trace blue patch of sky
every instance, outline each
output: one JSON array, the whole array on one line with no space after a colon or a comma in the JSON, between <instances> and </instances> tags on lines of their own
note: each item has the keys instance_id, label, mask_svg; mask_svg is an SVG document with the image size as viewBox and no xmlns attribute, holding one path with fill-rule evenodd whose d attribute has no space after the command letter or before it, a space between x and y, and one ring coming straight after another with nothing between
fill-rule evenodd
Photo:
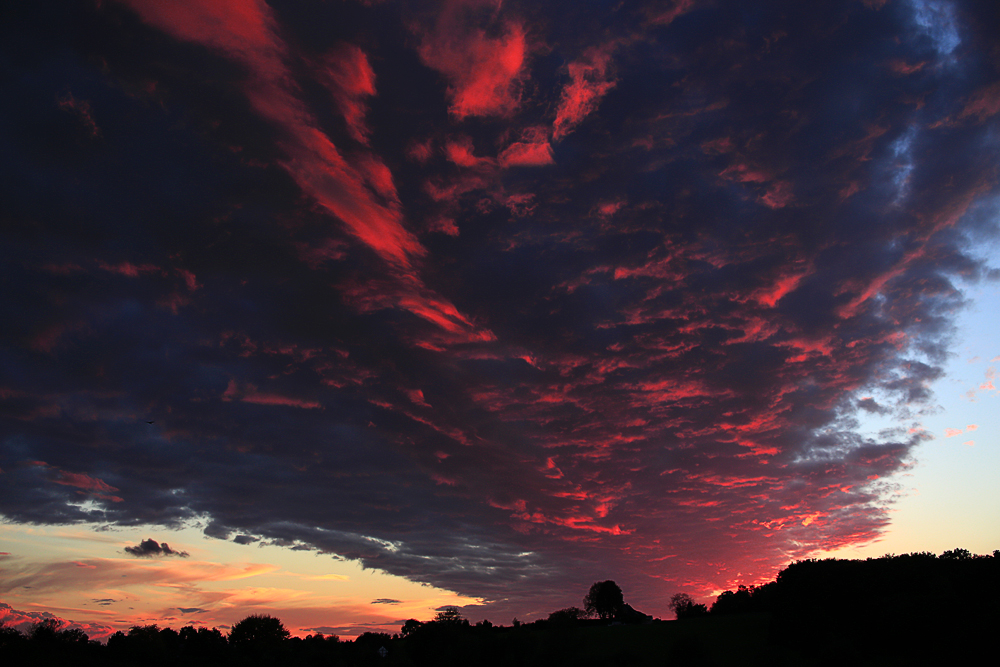
<instances>
[{"instance_id":1,"label":"blue patch of sky","mask_svg":"<svg viewBox=\"0 0 1000 667\"><path fill-rule=\"evenodd\" d=\"M953 6L949 3L939 0L910 0L914 13L914 20L921 32L925 34L932 40L935 50L943 57L949 57L957 49L961 42Z\"/></svg>"}]
</instances>

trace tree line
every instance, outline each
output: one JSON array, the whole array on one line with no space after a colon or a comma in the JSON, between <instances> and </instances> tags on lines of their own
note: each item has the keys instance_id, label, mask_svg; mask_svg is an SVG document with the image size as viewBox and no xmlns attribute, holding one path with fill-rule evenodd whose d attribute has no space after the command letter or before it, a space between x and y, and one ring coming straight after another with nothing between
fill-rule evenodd
<instances>
[{"instance_id":1,"label":"tree line","mask_svg":"<svg viewBox=\"0 0 1000 667\"><path fill-rule=\"evenodd\" d=\"M104 645L92 640L81 629L61 629L59 620L49 619L36 624L26 633L0 625L0 663L15 664L133 665L246 665L292 663L297 665L438 664L445 658L484 665L534 664L547 654L554 665L576 646L569 638L589 627L653 624L657 621L626 604L621 588L612 580L593 583L580 606L561 609L529 624L514 620L511 626L495 626L487 620L472 625L455 607L445 608L429 621L407 620L397 633L365 632L351 642L319 633L293 638L277 617L253 614L237 622L226 635L216 628L186 626L178 630L145 624L112 634ZM887 636L944 636L952 643L975 643L977 632L988 632L996 620L1000 586L1000 550L986 557L957 548L939 556L926 552L856 560L831 559L798 561L781 570L773 582L723 591L709 607L680 592L672 597L669 606L681 622L752 615L767 617L772 640L778 645L806 649L815 645L843 647L836 659L851 660L882 644Z\"/></svg>"}]
</instances>

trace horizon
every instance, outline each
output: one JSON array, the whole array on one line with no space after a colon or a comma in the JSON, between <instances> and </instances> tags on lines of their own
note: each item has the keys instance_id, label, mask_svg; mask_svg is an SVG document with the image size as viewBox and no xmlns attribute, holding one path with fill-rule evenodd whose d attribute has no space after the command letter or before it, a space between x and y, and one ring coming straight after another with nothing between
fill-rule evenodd
<instances>
[{"instance_id":1,"label":"horizon","mask_svg":"<svg viewBox=\"0 0 1000 667\"><path fill-rule=\"evenodd\" d=\"M1000 501L995 338L1000 312L1000 4L986 0L846 0L828 3L652 0L629 4L501 1L90 0L1 9L0 242L0 619L58 617L98 636L148 623L223 627L265 608L297 636L320 632L347 638L456 606L469 621L528 622L579 603L592 582L614 579L634 608L662 619L675 592L703 602L737 586L765 583L792 561L962 549L987 554L1000 543Z\"/></svg>"},{"instance_id":2,"label":"horizon","mask_svg":"<svg viewBox=\"0 0 1000 667\"><path fill-rule=\"evenodd\" d=\"M556 613L572 610L580 614L576 621L598 622L612 625L616 624L614 617L607 619L601 618L596 611L586 611L588 597L584 597L581 607L575 606L553 611L539 618L523 621L515 617L509 626L484 619L474 624L464 617L457 606L447 605L437 608L434 617L427 619L401 619L396 622L401 632L395 632L385 625L366 629L361 634L371 632L391 635L393 639L405 636L405 625L415 620L422 624L442 621L448 624L452 618L470 625L490 627L500 629L511 629L541 621L551 622ZM31 628L46 622L55 622L59 631L78 629L86 631L88 626L47 614L30 614L10 609L8 605L0 603L0 627L14 628L24 635L30 635ZM1000 548L989 554L976 554L960 547L937 554L926 551L903 554L886 554L878 558L867 557L864 561L832 557L821 559L809 559L791 564L821 561L841 561L869 562L873 560L891 560L909 556L929 556L933 559L979 559L1000 557ZM235 624L253 617L278 618L266 613L266 610L259 610L230 624L211 627L194 623L176 627L153 622L131 626L128 630L137 627L154 627L160 630L178 630L185 628L220 630L223 637L229 637ZM289 637L301 639L318 636L346 641L352 641L361 635L342 636L331 632L323 632L315 627L307 631L289 632ZM105 645L112 634L129 634L122 628L112 631L98 629L99 634L89 638ZM681 619L678 610L676 619L664 619L641 613L624 600L624 606L645 616L648 622L660 622ZM706 604L700 613L716 615L715 606ZM445 618L443 613L452 613L458 616ZM758 586L748 586L752 594ZM767 584L777 582L776 578ZM696 602L689 597L688 602ZM636 622L626 620L626 624ZM597 586L599 582L594 582L593 587ZM731 610L722 614L735 612Z\"/></svg>"}]
</instances>

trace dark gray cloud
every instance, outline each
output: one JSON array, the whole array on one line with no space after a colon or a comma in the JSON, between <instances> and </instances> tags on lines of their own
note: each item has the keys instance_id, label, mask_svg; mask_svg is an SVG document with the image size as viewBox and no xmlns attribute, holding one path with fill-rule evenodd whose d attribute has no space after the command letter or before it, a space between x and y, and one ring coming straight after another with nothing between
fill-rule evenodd
<instances>
[{"instance_id":1,"label":"dark gray cloud","mask_svg":"<svg viewBox=\"0 0 1000 667\"><path fill-rule=\"evenodd\" d=\"M888 525L894 475L914 464L926 435L910 429L934 402L927 386L942 373L965 283L997 278L979 246L996 238L998 83L995 2L936 2L948 21L927 21L928 3L788 2L717 5L660 2L602 8L578 3L505 3L498 13L461 12L453 2L437 8L261 5L259 19L222 31L204 29L224 4L189 2L161 10L136 2L6 8L2 31L0 308L6 317L0 336L0 514L15 523L179 526L199 522L211 537L310 549L491 601L476 613L525 618L578 603L591 582L614 577L635 607L663 616L670 591L707 591L772 574L786 559L875 537ZM863 436L858 419L870 413L899 418L900 429ZM489 54L507 54L506 71Z\"/></svg>"},{"instance_id":2,"label":"dark gray cloud","mask_svg":"<svg viewBox=\"0 0 1000 667\"><path fill-rule=\"evenodd\" d=\"M371 604L389 604L387 605L401 604L402 601L394 599L384 598L380 598L372 601Z\"/></svg>"},{"instance_id":3,"label":"dark gray cloud","mask_svg":"<svg viewBox=\"0 0 1000 667\"><path fill-rule=\"evenodd\" d=\"M124 552L137 557L153 557L176 556L184 558L189 557L188 553L184 551L178 551L171 549L166 542L160 543L152 539L145 539L135 546L125 546Z\"/></svg>"}]
</instances>

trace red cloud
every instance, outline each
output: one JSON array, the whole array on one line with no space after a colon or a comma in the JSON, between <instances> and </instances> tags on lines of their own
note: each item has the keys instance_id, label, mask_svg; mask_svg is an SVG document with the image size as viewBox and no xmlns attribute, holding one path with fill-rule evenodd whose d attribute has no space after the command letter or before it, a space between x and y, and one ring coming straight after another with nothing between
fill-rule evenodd
<instances>
[{"instance_id":1,"label":"red cloud","mask_svg":"<svg viewBox=\"0 0 1000 667\"><path fill-rule=\"evenodd\" d=\"M52 481L58 484L73 487L79 489L78 493L82 493L113 502L123 502L122 498L111 494L119 490L98 478L80 473L73 473L51 466L43 461L32 461L30 464L54 471L56 475Z\"/></svg>"},{"instance_id":2,"label":"red cloud","mask_svg":"<svg viewBox=\"0 0 1000 667\"><path fill-rule=\"evenodd\" d=\"M25 634L29 633L34 625L42 621L53 620L57 622L59 630L78 629L83 630L91 640L102 640L114 633L115 628L96 622L87 622L79 623L62 619L48 612L30 611L24 611L18 610L5 603L0 603L0 626L16 629Z\"/></svg>"},{"instance_id":3,"label":"red cloud","mask_svg":"<svg viewBox=\"0 0 1000 667\"><path fill-rule=\"evenodd\" d=\"M405 283L388 291L399 299L391 305L405 308L455 334L456 327L471 326L449 303L426 288L414 272L413 260L427 252L405 225L390 171L376 155L365 152L348 161L319 127L317 121L287 83L292 78L285 62L286 48L277 35L275 22L269 7L263 2L185 0L168 4L123 0L143 19L177 37L215 47L245 64L252 73L245 92L254 108L284 131L282 145L289 157L282 164L302 189L345 225L347 230L393 267L394 278ZM456 76L455 113L460 116L512 108L511 85L524 60L524 33L512 24L502 38L490 39L481 31L452 33L450 29L459 26L455 3L443 15L434 38L424 44L421 52ZM344 71L327 74L352 130L364 139L360 101L374 92L374 75L361 49L349 46L329 56ZM479 340L488 333L473 328L461 334Z\"/></svg>"},{"instance_id":4,"label":"red cloud","mask_svg":"<svg viewBox=\"0 0 1000 667\"><path fill-rule=\"evenodd\" d=\"M889 61L886 65L890 71L897 75L909 75L921 71L928 64L924 61L911 64L902 59L896 58Z\"/></svg>"},{"instance_id":5,"label":"red cloud","mask_svg":"<svg viewBox=\"0 0 1000 667\"><path fill-rule=\"evenodd\" d=\"M398 305L439 328L438 332L416 334L410 343L430 349L439 350L452 343L484 342L496 339L489 329L482 328L461 313L453 304L431 291L415 278L404 277L396 281L381 281L371 280L344 285L344 299L361 312L371 312Z\"/></svg>"},{"instance_id":6,"label":"red cloud","mask_svg":"<svg viewBox=\"0 0 1000 667\"><path fill-rule=\"evenodd\" d=\"M282 73L284 69L277 60L282 48L273 31L274 21L267 5L261 0L220 0L212 2L201 0L180 0L168 3L151 3L140 0L118 0L128 5L147 22L167 30L172 34L184 40L208 44L221 49L241 60L271 65L265 75L276 76Z\"/></svg>"},{"instance_id":7,"label":"red cloud","mask_svg":"<svg viewBox=\"0 0 1000 667\"><path fill-rule=\"evenodd\" d=\"M156 273L161 270L154 265L149 264L137 265L124 261L116 265L110 265L104 262L98 262L99 268L105 271L116 273L129 277L138 277L144 273Z\"/></svg>"},{"instance_id":8,"label":"red cloud","mask_svg":"<svg viewBox=\"0 0 1000 667\"><path fill-rule=\"evenodd\" d=\"M794 200L794 196L791 191L792 187L790 183L786 181L776 181L768 188L767 192L757 200L773 209L777 209L785 207Z\"/></svg>"},{"instance_id":9,"label":"red cloud","mask_svg":"<svg viewBox=\"0 0 1000 667\"><path fill-rule=\"evenodd\" d=\"M93 117L90 105L86 100L77 100L70 92L66 95L58 100L58 104L61 109L72 112L78 115L80 121L84 124L92 138L100 137L101 132Z\"/></svg>"},{"instance_id":10,"label":"red cloud","mask_svg":"<svg viewBox=\"0 0 1000 667\"><path fill-rule=\"evenodd\" d=\"M255 386L249 383L240 388L234 380L230 379L228 386L222 396L223 401L230 401L237 400L254 404L272 406L283 406L307 409L321 409L322 405L318 402L305 400L275 393L259 392Z\"/></svg>"},{"instance_id":11,"label":"red cloud","mask_svg":"<svg viewBox=\"0 0 1000 667\"><path fill-rule=\"evenodd\" d=\"M368 156L360 169L347 161L318 126L317 121L287 85L291 77L285 62L286 48L277 36L275 23L270 8L263 2L185 0L175 3L149 3L136 0L122 0L146 21L179 38L204 44L221 50L246 65L252 73L245 92L255 109L285 131L284 147L290 158L281 165L293 176L300 187L345 224L349 231L388 262L409 269L412 257L424 255L425 250L403 224L394 189L386 183L385 172L372 165L381 162L374 156ZM346 46L337 62L348 63L352 71L338 75L333 81L346 103L358 100L368 90L374 90L373 77L361 51ZM355 121L360 110L347 104Z\"/></svg>"},{"instance_id":12,"label":"red cloud","mask_svg":"<svg viewBox=\"0 0 1000 667\"><path fill-rule=\"evenodd\" d=\"M749 165L741 163L737 163L720 172L719 176L726 179L746 183L760 183L765 182L770 179L770 175L766 172L760 169L754 168Z\"/></svg>"},{"instance_id":13,"label":"red cloud","mask_svg":"<svg viewBox=\"0 0 1000 667\"><path fill-rule=\"evenodd\" d=\"M366 98L375 95L375 75L364 52L356 45L344 45L327 55L320 71L345 119L349 132L354 139L364 144L368 143L369 130L364 122L367 111Z\"/></svg>"},{"instance_id":14,"label":"red cloud","mask_svg":"<svg viewBox=\"0 0 1000 667\"><path fill-rule=\"evenodd\" d=\"M474 149L471 137L465 136L448 141L445 146L445 153L449 160L458 166L469 167L491 166L495 163L492 159L484 157L476 157L473 153Z\"/></svg>"},{"instance_id":15,"label":"red cloud","mask_svg":"<svg viewBox=\"0 0 1000 667\"><path fill-rule=\"evenodd\" d=\"M83 474L59 471L59 476L54 481L59 484L71 486L87 491L113 492L118 490L99 479Z\"/></svg>"},{"instance_id":16,"label":"red cloud","mask_svg":"<svg viewBox=\"0 0 1000 667\"><path fill-rule=\"evenodd\" d=\"M965 119L974 116L978 122L983 122L987 118L1000 113L1000 81L983 87L976 91L971 97L959 114L959 119Z\"/></svg>"},{"instance_id":17,"label":"red cloud","mask_svg":"<svg viewBox=\"0 0 1000 667\"><path fill-rule=\"evenodd\" d=\"M543 126L533 126L524 128L521 132L520 140L509 145L497 158L502 167L521 166L542 166L554 163L550 144L548 140L549 130Z\"/></svg>"},{"instance_id":18,"label":"red cloud","mask_svg":"<svg viewBox=\"0 0 1000 667\"><path fill-rule=\"evenodd\" d=\"M589 114L595 109L603 96L615 86L615 82L608 78L608 68L613 45L597 49L589 49L584 58L568 65L571 82L563 89L553 128L553 140L558 140L569 133Z\"/></svg>"},{"instance_id":19,"label":"red cloud","mask_svg":"<svg viewBox=\"0 0 1000 667\"><path fill-rule=\"evenodd\" d=\"M503 167L522 166L542 166L554 163L551 147L548 141L534 143L516 142L507 147L499 156L499 161Z\"/></svg>"},{"instance_id":20,"label":"red cloud","mask_svg":"<svg viewBox=\"0 0 1000 667\"><path fill-rule=\"evenodd\" d=\"M611 217L620 210L628 203L623 199L615 199L617 200L609 201L599 202L596 207L597 214L604 217Z\"/></svg>"},{"instance_id":21,"label":"red cloud","mask_svg":"<svg viewBox=\"0 0 1000 667\"><path fill-rule=\"evenodd\" d=\"M407 157L419 163L425 163L429 161L433 155L432 140L428 139L421 142L416 142L410 145L406 152Z\"/></svg>"},{"instance_id":22,"label":"red cloud","mask_svg":"<svg viewBox=\"0 0 1000 667\"><path fill-rule=\"evenodd\" d=\"M441 233L451 236L459 236L460 230L453 219L446 217L439 217L430 221L427 225L427 231Z\"/></svg>"},{"instance_id":23,"label":"red cloud","mask_svg":"<svg viewBox=\"0 0 1000 667\"><path fill-rule=\"evenodd\" d=\"M474 116L507 115L519 105L519 84L527 50L524 28L513 21L505 22L499 35L495 37L488 36L485 30L467 25L465 10L484 3L473 0L466 2L450 0L440 15L433 30L423 34L419 54L424 63L445 75L451 82L448 92L451 102L450 111L459 119Z\"/></svg>"},{"instance_id":24,"label":"red cloud","mask_svg":"<svg viewBox=\"0 0 1000 667\"><path fill-rule=\"evenodd\" d=\"M803 279L809 275L814 270L810 268L806 270L788 273L778 278L770 287L761 289L754 293L754 298L762 305L772 308L787 294L794 291Z\"/></svg>"},{"instance_id":25,"label":"red cloud","mask_svg":"<svg viewBox=\"0 0 1000 667\"><path fill-rule=\"evenodd\" d=\"M716 139L705 141L700 146L703 152L707 154L722 154L730 152L734 150L735 146L731 138L727 137L722 137Z\"/></svg>"},{"instance_id":26,"label":"red cloud","mask_svg":"<svg viewBox=\"0 0 1000 667\"><path fill-rule=\"evenodd\" d=\"M673 22L677 17L690 10L695 4L695 0L667 0L664 2L655 3L644 10L648 17L648 21L651 25L666 26Z\"/></svg>"}]
</instances>

